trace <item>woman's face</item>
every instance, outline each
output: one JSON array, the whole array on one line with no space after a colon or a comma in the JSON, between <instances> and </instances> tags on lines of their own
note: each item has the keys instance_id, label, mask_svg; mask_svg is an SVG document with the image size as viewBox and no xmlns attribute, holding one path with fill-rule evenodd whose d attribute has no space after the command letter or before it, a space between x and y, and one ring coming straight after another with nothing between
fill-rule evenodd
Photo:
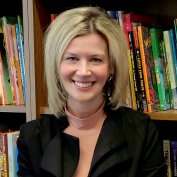
<instances>
[{"instance_id":1,"label":"woman's face","mask_svg":"<svg viewBox=\"0 0 177 177\"><path fill-rule=\"evenodd\" d=\"M81 102L98 102L104 100L103 93L103 88L105 84L109 74L110 73L109 68L108 47L106 41L100 35L93 33L87 35L74 38L70 43L66 49L63 55L60 66L59 71L62 83L68 94L68 102L72 103Z\"/></svg>"}]
</instances>

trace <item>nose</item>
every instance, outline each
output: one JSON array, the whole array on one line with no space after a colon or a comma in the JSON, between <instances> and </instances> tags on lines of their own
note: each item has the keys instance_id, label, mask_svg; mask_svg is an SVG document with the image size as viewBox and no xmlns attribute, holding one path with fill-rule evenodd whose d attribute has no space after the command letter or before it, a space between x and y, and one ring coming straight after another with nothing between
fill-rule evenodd
<instances>
[{"instance_id":1,"label":"nose","mask_svg":"<svg viewBox=\"0 0 177 177\"><path fill-rule=\"evenodd\" d=\"M87 76L91 75L91 70L89 69L91 69L88 62L86 61L81 61L78 68L76 72L77 75L83 76Z\"/></svg>"}]
</instances>

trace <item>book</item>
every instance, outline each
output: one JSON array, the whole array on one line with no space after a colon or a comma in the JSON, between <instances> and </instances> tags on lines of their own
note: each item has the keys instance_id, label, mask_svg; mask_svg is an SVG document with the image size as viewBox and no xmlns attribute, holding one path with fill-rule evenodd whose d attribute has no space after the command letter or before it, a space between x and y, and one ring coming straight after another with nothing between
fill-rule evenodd
<instances>
[{"instance_id":1,"label":"book","mask_svg":"<svg viewBox=\"0 0 177 177\"><path fill-rule=\"evenodd\" d=\"M174 61L176 59L173 59L172 45L170 37L170 31L168 30L164 30L166 31L163 31L164 42L166 51L167 61L168 73L170 80L172 95L172 107L173 109L177 109L177 81L175 68Z\"/></svg>"},{"instance_id":2,"label":"book","mask_svg":"<svg viewBox=\"0 0 177 177\"><path fill-rule=\"evenodd\" d=\"M7 136L7 132L0 134L1 137L2 135L2 141L3 149L2 147L3 157L3 165L2 176L5 177L9 177L8 162L8 147Z\"/></svg>"},{"instance_id":3,"label":"book","mask_svg":"<svg viewBox=\"0 0 177 177\"><path fill-rule=\"evenodd\" d=\"M2 62L1 51L0 53L0 105L4 105L5 99L5 95L3 89L4 91L4 84L3 73L3 69Z\"/></svg>"},{"instance_id":4,"label":"book","mask_svg":"<svg viewBox=\"0 0 177 177\"><path fill-rule=\"evenodd\" d=\"M17 19L18 18L12 17L3 16L2 19L3 32L5 41L5 45L7 60L9 71L10 79L12 86L12 91L14 99L14 104L19 105L19 94L18 90L17 83L16 69L14 63L15 63L14 59L13 46L12 41L11 24L16 23Z\"/></svg>"},{"instance_id":5,"label":"book","mask_svg":"<svg viewBox=\"0 0 177 177\"><path fill-rule=\"evenodd\" d=\"M4 137L0 136L0 177L4 176L3 175L2 172L3 174L3 138Z\"/></svg>"},{"instance_id":6,"label":"book","mask_svg":"<svg viewBox=\"0 0 177 177\"><path fill-rule=\"evenodd\" d=\"M177 45L177 18L175 19L174 20L174 27L175 35L176 47Z\"/></svg>"},{"instance_id":7,"label":"book","mask_svg":"<svg viewBox=\"0 0 177 177\"><path fill-rule=\"evenodd\" d=\"M1 77L3 77L4 85L3 91L4 93L4 103L5 105L9 105L14 103L14 99L12 91L12 86L10 80L9 70L7 60L6 53L3 42L4 40L4 36L1 32L0 34L0 49L1 53L2 65L2 70L3 68L1 75L2 73Z\"/></svg>"},{"instance_id":8,"label":"book","mask_svg":"<svg viewBox=\"0 0 177 177\"><path fill-rule=\"evenodd\" d=\"M177 141L171 140L170 143L170 158L171 162L169 163L171 163L171 167L172 175L173 177L177 177Z\"/></svg>"},{"instance_id":9,"label":"book","mask_svg":"<svg viewBox=\"0 0 177 177\"><path fill-rule=\"evenodd\" d=\"M7 133L8 149L8 165L9 177L17 177L17 168L18 170L17 161L17 147L16 142L19 135L19 131L13 131L15 132L11 132Z\"/></svg>"},{"instance_id":10,"label":"book","mask_svg":"<svg viewBox=\"0 0 177 177\"><path fill-rule=\"evenodd\" d=\"M172 177L171 165L171 161L170 157L171 159L170 154L170 140L163 140L163 149L165 161L167 168L167 177Z\"/></svg>"},{"instance_id":11,"label":"book","mask_svg":"<svg viewBox=\"0 0 177 177\"><path fill-rule=\"evenodd\" d=\"M175 36L174 31L174 29L170 29L169 31L170 35L170 41L171 45L172 55L174 67L176 81L177 83L177 49Z\"/></svg>"},{"instance_id":12,"label":"book","mask_svg":"<svg viewBox=\"0 0 177 177\"><path fill-rule=\"evenodd\" d=\"M25 68L24 50L24 46L23 33L23 26L22 17L18 15L17 18L18 22L19 23L15 24L16 34L17 40L17 44L19 55L20 66L21 72L22 85L23 89L24 103L25 105L26 103L26 83Z\"/></svg>"},{"instance_id":13,"label":"book","mask_svg":"<svg viewBox=\"0 0 177 177\"><path fill-rule=\"evenodd\" d=\"M147 103L148 112L152 112L159 111L159 106L160 108L159 101L157 86L157 83L156 78L153 78L155 73L154 63L152 53L152 47L151 43L150 36L149 28L142 25L139 25L138 28L138 35L140 46L141 59L142 63L143 73L145 88Z\"/></svg>"},{"instance_id":14,"label":"book","mask_svg":"<svg viewBox=\"0 0 177 177\"><path fill-rule=\"evenodd\" d=\"M132 68L133 82L134 86L133 84L134 87L135 95L137 110L143 112L144 108L142 100L142 96L140 91L139 90L139 86L138 88L139 83L138 79L138 75L137 71L138 73L136 62L135 56L136 58L136 56L134 48L134 42L133 31L129 31L128 34L129 45L130 49L129 48L130 56L130 60Z\"/></svg>"},{"instance_id":15,"label":"book","mask_svg":"<svg viewBox=\"0 0 177 177\"><path fill-rule=\"evenodd\" d=\"M19 105L24 105L24 97L23 93L22 82L20 64L18 52L17 42L16 33L15 24L13 24L11 25L12 39L13 44L14 56L14 63L15 61L14 65L15 64L17 79L17 86L19 94Z\"/></svg>"},{"instance_id":16,"label":"book","mask_svg":"<svg viewBox=\"0 0 177 177\"><path fill-rule=\"evenodd\" d=\"M133 23L133 30L134 44L135 56L137 68L137 71L138 75L137 73L139 84L138 82L139 91L141 92L143 107L143 112L147 112L148 111L146 95L145 87L145 83L144 81L142 60L140 52L140 46L138 36L138 30L139 24L137 23Z\"/></svg>"},{"instance_id":17,"label":"book","mask_svg":"<svg viewBox=\"0 0 177 177\"><path fill-rule=\"evenodd\" d=\"M165 111L163 110L167 110L171 108L171 102L169 90L169 83L167 78L166 69L166 64L162 49L163 37L163 33L162 29L158 28L151 28L150 31L151 38L152 50L155 67L155 74L156 76L158 93L160 105L160 110Z\"/></svg>"}]
</instances>

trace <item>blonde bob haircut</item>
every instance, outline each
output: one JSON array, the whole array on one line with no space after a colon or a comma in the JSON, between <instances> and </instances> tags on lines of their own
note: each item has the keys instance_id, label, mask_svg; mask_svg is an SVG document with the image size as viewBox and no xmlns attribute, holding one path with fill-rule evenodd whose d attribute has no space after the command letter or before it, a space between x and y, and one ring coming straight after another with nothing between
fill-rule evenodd
<instances>
[{"instance_id":1,"label":"blonde bob haircut","mask_svg":"<svg viewBox=\"0 0 177 177\"><path fill-rule=\"evenodd\" d=\"M56 117L64 115L64 108L66 104L67 97L67 93L62 84L58 70L59 70L60 63L64 52L70 42L75 38L79 36L86 35L92 33L96 33L100 35L104 38L108 45L109 57L109 62L112 75L110 80L112 80L111 84L107 83L108 90L111 90L111 94L109 100L110 107L114 110L125 104L128 81L128 69L127 44L123 30L112 19L104 10L98 7L79 7L65 11L57 16L56 18L50 25L46 31L44 38L44 54L45 76L47 86L48 94L48 102L50 110Z\"/></svg>"}]
</instances>

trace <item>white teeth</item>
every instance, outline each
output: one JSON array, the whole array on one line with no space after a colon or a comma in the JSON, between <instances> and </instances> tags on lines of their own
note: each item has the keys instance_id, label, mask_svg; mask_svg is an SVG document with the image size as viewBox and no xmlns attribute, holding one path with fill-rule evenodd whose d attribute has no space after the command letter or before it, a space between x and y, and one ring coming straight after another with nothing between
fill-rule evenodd
<instances>
[{"instance_id":1,"label":"white teeth","mask_svg":"<svg viewBox=\"0 0 177 177\"><path fill-rule=\"evenodd\" d=\"M80 87L84 88L92 86L92 82L86 82L88 83L84 82L85 83L81 82L75 82L76 85Z\"/></svg>"}]
</instances>

